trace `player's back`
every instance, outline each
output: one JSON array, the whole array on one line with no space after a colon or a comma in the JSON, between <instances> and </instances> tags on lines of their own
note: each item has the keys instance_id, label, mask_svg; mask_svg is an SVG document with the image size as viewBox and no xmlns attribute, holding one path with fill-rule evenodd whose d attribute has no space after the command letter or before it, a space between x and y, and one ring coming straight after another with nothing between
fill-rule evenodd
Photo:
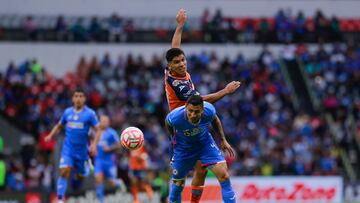
<instances>
[{"instance_id":1,"label":"player's back","mask_svg":"<svg viewBox=\"0 0 360 203\"><path fill-rule=\"evenodd\" d=\"M195 94L199 94L195 89L193 82L192 82L190 74L187 72L185 77L176 77L171 75L168 70L165 69L165 75L164 79L165 85L165 90L170 111L185 104L187 100L191 95Z\"/></svg>"},{"instance_id":2,"label":"player's back","mask_svg":"<svg viewBox=\"0 0 360 203\"><path fill-rule=\"evenodd\" d=\"M207 102L204 102L204 112L198 124L193 124L188 121L186 114L186 107L182 106L175 109L170 113L168 115L166 119L169 124L176 129L175 137L174 139L176 148L174 149L190 156L202 146L207 145L214 143L214 141L208 130L209 124L212 122L216 115L216 111L213 105Z\"/></svg>"},{"instance_id":3,"label":"player's back","mask_svg":"<svg viewBox=\"0 0 360 203\"><path fill-rule=\"evenodd\" d=\"M101 135L99 142L97 146L97 154L96 159L99 160L107 162L112 162L114 159L114 152L106 152L104 151L104 147L110 147L118 143L119 141L119 137L116 131L112 128L109 127L105 129Z\"/></svg>"}]
</instances>

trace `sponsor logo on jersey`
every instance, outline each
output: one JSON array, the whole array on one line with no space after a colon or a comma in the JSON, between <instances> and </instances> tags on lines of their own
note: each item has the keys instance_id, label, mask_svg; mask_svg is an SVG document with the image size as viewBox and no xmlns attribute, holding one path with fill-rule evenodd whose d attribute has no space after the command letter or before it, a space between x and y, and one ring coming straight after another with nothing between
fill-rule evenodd
<instances>
[{"instance_id":1,"label":"sponsor logo on jersey","mask_svg":"<svg viewBox=\"0 0 360 203\"><path fill-rule=\"evenodd\" d=\"M80 122L76 122L72 121L74 122L68 122L67 127L75 129L83 129L84 127L84 123Z\"/></svg>"}]
</instances>

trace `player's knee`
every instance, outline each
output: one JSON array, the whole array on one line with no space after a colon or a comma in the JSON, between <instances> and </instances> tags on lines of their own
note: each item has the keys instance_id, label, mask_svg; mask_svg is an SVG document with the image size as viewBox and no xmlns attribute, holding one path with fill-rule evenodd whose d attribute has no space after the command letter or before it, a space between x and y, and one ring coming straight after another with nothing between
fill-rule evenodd
<instances>
[{"instance_id":1,"label":"player's knee","mask_svg":"<svg viewBox=\"0 0 360 203\"><path fill-rule=\"evenodd\" d=\"M230 179L230 176L228 172L223 172L225 173L221 173L218 177L219 182L222 182Z\"/></svg>"},{"instance_id":2,"label":"player's knee","mask_svg":"<svg viewBox=\"0 0 360 203\"><path fill-rule=\"evenodd\" d=\"M60 171L60 176L64 177L65 178L69 178L71 170L68 166L67 168L61 168Z\"/></svg>"},{"instance_id":3,"label":"player's knee","mask_svg":"<svg viewBox=\"0 0 360 203\"><path fill-rule=\"evenodd\" d=\"M97 174L99 175L96 175L95 180L96 184L102 184L103 182L103 176L101 174Z\"/></svg>"}]
</instances>

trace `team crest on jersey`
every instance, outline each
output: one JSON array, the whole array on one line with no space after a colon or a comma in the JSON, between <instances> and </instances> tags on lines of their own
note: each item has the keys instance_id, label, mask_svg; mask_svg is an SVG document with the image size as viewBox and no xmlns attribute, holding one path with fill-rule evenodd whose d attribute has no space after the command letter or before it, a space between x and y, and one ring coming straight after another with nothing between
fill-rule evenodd
<instances>
[{"instance_id":1,"label":"team crest on jersey","mask_svg":"<svg viewBox=\"0 0 360 203\"><path fill-rule=\"evenodd\" d=\"M180 84L181 82L178 80L174 80L172 83L173 86L176 86Z\"/></svg>"},{"instance_id":2,"label":"team crest on jersey","mask_svg":"<svg viewBox=\"0 0 360 203\"><path fill-rule=\"evenodd\" d=\"M74 115L73 118L74 120L78 120L79 116L78 118L78 115Z\"/></svg>"}]
</instances>

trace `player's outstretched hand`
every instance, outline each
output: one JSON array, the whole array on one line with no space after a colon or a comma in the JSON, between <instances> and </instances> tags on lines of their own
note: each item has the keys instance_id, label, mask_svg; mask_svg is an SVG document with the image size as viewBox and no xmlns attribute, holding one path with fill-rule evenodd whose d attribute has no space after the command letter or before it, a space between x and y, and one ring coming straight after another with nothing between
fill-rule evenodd
<instances>
[{"instance_id":1,"label":"player's outstretched hand","mask_svg":"<svg viewBox=\"0 0 360 203\"><path fill-rule=\"evenodd\" d=\"M225 140L221 142L220 146L223 152L224 152L228 153L230 157L235 157L235 152L234 150L226 140Z\"/></svg>"},{"instance_id":2,"label":"player's outstretched hand","mask_svg":"<svg viewBox=\"0 0 360 203\"><path fill-rule=\"evenodd\" d=\"M52 136L50 135L48 135L44 138L45 142L49 142L52 138Z\"/></svg>"},{"instance_id":3,"label":"player's outstretched hand","mask_svg":"<svg viewBox=\"0 0 360 203\"><path fill-rule=\"evenodd\" d=\"M97 154L97 149L95 144L91 144L90 149L90 153L92 156L96 156Z\"/></svg>"},{"instance_id":4,"label":"player's outstretched hand","mask_svg":"<svg viewBox=\"0 0 360 203\"><path fill-rule=\"evenodd\" d=\"M241 86L241 82L239 81L234 81L230 82L230 83L226 85L225 90L226 90L228 94L232 94L233 93Z\"/></svg>"},{"instance_id":5,"label":"player's outstretched hand","mask_svg":"<svg viewBox=\"0 0 360 203\"><path fill-rule=\"evenodd\" d=\"M180 9L176 17L176 19L177 23L181 26L184 26L186 21L186 10L182 8L183 9Z\"/></svg>"}]
</instances>

